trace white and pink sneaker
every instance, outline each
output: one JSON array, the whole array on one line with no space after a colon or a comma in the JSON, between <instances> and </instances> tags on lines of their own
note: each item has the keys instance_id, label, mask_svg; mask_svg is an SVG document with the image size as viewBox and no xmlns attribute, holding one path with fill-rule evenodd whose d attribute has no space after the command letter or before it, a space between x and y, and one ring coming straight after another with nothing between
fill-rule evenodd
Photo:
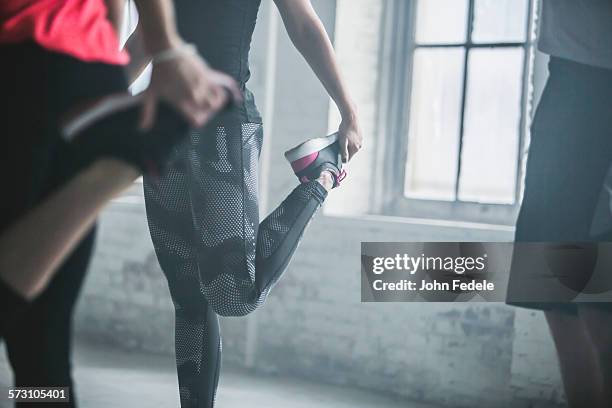
<instances>
[{"instance_id":1,"label":"white and pink sneaker","mask_svg":"<svg viewBox=\"0 0 612 408\"><path fill-rule=\"evenodd\" d=\"M310 139L295 147L285 152L285 156L301 183L305 183L319 178L322 172L329 171L332 175L334 179L334 188L339 186L346 176L346 172L342 168L342 163L338 139L338 134L335 133L328 136Z\"/></svg>"}]
</instances>

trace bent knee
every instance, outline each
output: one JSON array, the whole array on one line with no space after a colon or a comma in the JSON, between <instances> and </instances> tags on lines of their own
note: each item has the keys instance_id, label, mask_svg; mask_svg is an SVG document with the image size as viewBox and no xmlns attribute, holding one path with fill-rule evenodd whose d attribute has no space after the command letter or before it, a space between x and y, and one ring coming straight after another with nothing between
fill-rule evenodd
<instances>
[{"instance_id":1,"label":"bent knee","mask_svg":"<svg viewBox=\"0 0 612 408\"><path fill-rule=\"evenodd\" d=\"M231 290L225 290L223 291L208 291L207 296L206 296L210 305L217 314L224 317L243 317L255 311L263 302L263 298L257 294L254 290L245 291Z\"/></svg>"},{"instance_id":2,"label":"bent knee","mask_svg":"<svg viewBox=\"0 0 612 408\"><path fill-rule=\"evenodd\" d=\"M220 296L201 296L196 299L182 299L179 301L175 301L175 306L183 315L192 316L202 316L206 311L207 307L212 309L215 314L224 317L243 317L253 312L259 305L249 302L245 302L235 298Z\"/></svg>"},{"instance_id":3,"label":"bent knee","mask_svg":"<svg viewBox=\"0 0 612 408\"><path fill-rule=\"evenodd\" d=\"M237 280L234 276L222 275L202 287L203 292L213 310L220 316L229 317L240 317L245 316L251 313L263 304L266 297L267 292L262 294L253 282Z\"/></svg>"},{"instance_id":4,"label":"bent knee","mask_svg":"<svg viewBox=\"0 0 612 408\"><path fill-rule=\"evenodd\" d=\"M224 317L243 317L251 313L257 309L258 305L251 303L238 302L228 301L217 301L213 302L210 302L211 306L217 315Z\"/></svg>"}]
</instances>

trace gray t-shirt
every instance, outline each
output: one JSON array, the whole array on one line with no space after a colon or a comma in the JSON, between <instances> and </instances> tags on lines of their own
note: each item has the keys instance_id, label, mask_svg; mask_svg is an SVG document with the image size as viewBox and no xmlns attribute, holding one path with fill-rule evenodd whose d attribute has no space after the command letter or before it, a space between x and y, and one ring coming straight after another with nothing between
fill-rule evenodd
<instances>
[{"instance_id":1,"label":"gray t-shirt","mask_svg":"<svg viewBox=\"0 0 612 408\"><path fill-rule=\"evenodd\" d=\"M544 53L554 56L563 58L590 65L612 69L612 0L543 0L539 42L539 49Z\"/></svg>"}]
</instances>

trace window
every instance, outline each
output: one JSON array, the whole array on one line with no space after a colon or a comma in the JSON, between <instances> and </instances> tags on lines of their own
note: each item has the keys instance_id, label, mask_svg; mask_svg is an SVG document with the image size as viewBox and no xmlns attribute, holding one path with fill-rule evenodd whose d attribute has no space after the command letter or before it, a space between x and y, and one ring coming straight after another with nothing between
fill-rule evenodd
<instances>
[{"instance_id":1,"label":"window","mask_svg":"<svg viewBox=\"0 0 612 408\"><path fill-rule=\"evenodd\" d=\"M392 174L382 211L402 215L512 224L516 215L521 189L522 159L530 110L532 48L534 37L534 0L427 0L411 1L397 0L390 2L388 37L392 48L385 99L389 97L386 136L393 141L386 144L386 161L393 164L393 168L387 167L385 174Z\"/></svg>"}]
</instances>

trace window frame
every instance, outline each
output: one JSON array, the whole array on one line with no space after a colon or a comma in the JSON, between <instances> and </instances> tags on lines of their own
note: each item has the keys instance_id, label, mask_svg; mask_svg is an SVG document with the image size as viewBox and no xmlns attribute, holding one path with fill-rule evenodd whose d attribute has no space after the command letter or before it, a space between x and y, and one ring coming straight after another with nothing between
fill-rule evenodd
<instances>
[{"instance_id":1,"label":"window frame","mask_svg":"<svg viewBox=\"0 0 612 408\"><path fill-rule=\"evenodd\" d=\"M514 225L518 213L522 191L525 156L524 152L529 137L528 126L533 108L533 69L537 0L527 0L528 11L525 42L472 43L472 33L474 25L474 0L468 0L467 38L465 43L417 44L415 40L416 28L416 0L388 0L385 15L381 64L382 69L378 134L384 136L378 138L377 165L372 206L375 213L416 218L429 218L508 225ZM419 48L440 48L461 47L465 50L461 108L459 153L455 192L457 197L461 164L470 50L478 48L513 48L522 47L524 51L523 68L523 81L521 93L521 117L519 123L518 158L517 163L515 199L513 204L493 204L459 200L449 201L405 197L405 186L406 168L409 145L409 126L414 52Z\"/></svg>"}]
</instances>

